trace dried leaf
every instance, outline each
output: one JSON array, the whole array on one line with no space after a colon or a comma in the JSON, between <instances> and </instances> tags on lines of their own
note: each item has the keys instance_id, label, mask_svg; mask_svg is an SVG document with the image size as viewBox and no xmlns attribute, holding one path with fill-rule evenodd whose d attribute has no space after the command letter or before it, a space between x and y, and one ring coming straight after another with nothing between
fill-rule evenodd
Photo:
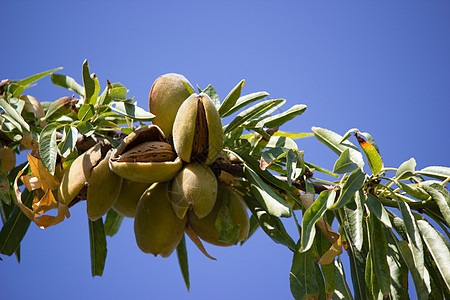
<instances>
[{"instance_id":1,"label":"dried leaf","mask_svg":"<svg viewBox=\"0 0 450 300\"><path fill-rule=\"evenodd\" d=\"M24 184L28 191L32 191L41 188L41 184L38 178L34 176L28 175L23 175L20 179Z\"/></svg>"},{"instance_id":2,"label":"dried leaf","mask_svg":"<svg viewBox=\"0 0 450 300\"><path fill-rule=\"evenodd\" d=\"M34 213L36 217L48 211L57 207L58 207L58 202L56 201L54 196L51 190L47 190L47 191L44 196L40 199L36 196L32 206Z\"/></svg>"},{"instance_id":3,"label":"dried leaf","mask_svg":"<svg viewBox=\"0 0 450 300\"><path fill-rule=\"evenodd\" d=\"M41 160L27 153L27 155L30 167L33 175L37 177L41 183L43 190L45 191L49 189L53 190L58 188L60 183L58 179L47 170L44 166Z\"/></svg>"},{"instance_id":4,"label":"dried leaf","mask_svg":"<svg viewBox=\"0 0 450 300\"><path fill-rule=\"evenodd\" d=\"M335 257L341 254L342 254L343 250L342 249L342 244L340 236L339 237L336 241L330 248L327 252L323 254L321 258L319 259L318 264L325 265L332 263L334 261Z\"/></svg>"},{"instance_id":5,"label":"dried leaf","mask_svg":"<svg viewBox=\"0 0 450 300\"><path fill-rule=\"evenodd\" d=\"M51 226L55 225L63 221L64 221L65 218L69 218L70 217L70 213L67 205L60 203L58 203L58 212L57 216L53 216L45 215L38 217L33 220L39 228L44 229Z\"/></svg>"},{"instance_id":6,"label":"dried leaf","mask_svg":"<svg viewBox=\"0 0 450 300\"><path fill-rule=\"evenodd\" d=\"M186 233L192 241L205 256L213 260L215 260L217 259L208 254L201 241L197 235L192 229L190 226L187 226L185 230Z\"/></svg>"}]
</instances>

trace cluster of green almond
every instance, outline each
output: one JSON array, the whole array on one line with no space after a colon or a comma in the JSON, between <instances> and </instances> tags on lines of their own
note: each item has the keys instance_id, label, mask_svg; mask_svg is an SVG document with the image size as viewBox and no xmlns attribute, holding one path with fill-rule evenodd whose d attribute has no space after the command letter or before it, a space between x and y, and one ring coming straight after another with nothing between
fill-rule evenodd
<instances>
[{"instance_id":1,"label":"cluster of green almond","mask_svg":"<svg viewBox=\"0 0 450 300\"><path fill-rule=\"evenodd\" d=\"M246 208L240 196L229 186L218 179L210 167L222 152L223 144L223 130L220 116L214 104L206 93L190 93L186 87L191 85L184 76L172 73L161 76L154 82L149 95L149 110L156 116L151 126L142 127L127 136L117 148L106 151L99 143L78 157L61 177L61 183L58 194L59 201L69 204L87 184L87 212L90 220L97 220L112 208L122 215L134 218L134 228L137 244L142 251L165 257L170 255L181 240L188 225L203 240L212 244L222 246L233 245L222 240L215 225L221 208L225 205L231 209L232 221L239 229L237 241L246 239L249 229L249 222Z\"/></svg>"}]
</instances>

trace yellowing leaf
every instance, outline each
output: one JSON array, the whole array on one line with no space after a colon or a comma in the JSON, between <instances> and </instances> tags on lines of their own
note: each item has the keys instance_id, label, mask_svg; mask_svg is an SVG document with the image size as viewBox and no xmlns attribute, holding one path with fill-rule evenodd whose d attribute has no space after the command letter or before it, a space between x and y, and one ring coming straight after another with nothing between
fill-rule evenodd
<instances>
[{"instance_id":1,"label":"yellowing leaf","mask_svg":"<svg viewBox=\"0 0 450 300\"><path fill-rule=\"evenodd\" d=\"M363 150L364 153L366 157L370 168L373 174L375 175L379 173L383 167L383 163L380 155L374 146L356 134L355 133L355 137L357 138L359 144Z\"/></svg>"},{"instance_id":2,"label":"yellowing leaf","mask_svg":"<svg viewBox=\"0 0 450 300\"><path fill-rule=\"evenodd\" d=\"M41 188L41 184L38 178L34 176L28 175L23 175L20 179L24 184L28 191L32 191Z\"/></svg>"},{"instance_id":3,"label":"yellowing leaf","mask_svg":"<svg viewBox=\"0 0 450 300\"><path fill-rule=\"evenodd\" d=\"M70 216L69 210L67 205L60 203L58 203L58 212L57 216L41 215L43 216L38 217L33 220L39 228L44 229L51 226L55 225L63 221L64 221L65 218L69 218Z\"/></svg>"},{"instance_id":4,"label":"yellowing leaf","mask_svg":"<svg viewBox=\"0 0 450 300\"><path fill-rule=\"evenodd\" d=\"M37 216L50 210L54 208L58 207L58 202L56 201L54 196L51 190L47 190L47 191L44 196L40 199L36 196L34 202L32 206L35 216Z\"/></svg>"},{"instance_id":5,"label":"yellowing leaf","mask_svg":"<svg viewBox=\"0 0 450 300\"><path fill-rule=\"evenodd\" d=\"M332 263L334 261L335 257L341 254L342 254L343 250L342 249L342 244L340 236L336 241L330 248L327 252L323 254L321 258L319 259L318 264L325 265Z\"/></svg>"},{"instance_id":6,"label":"yellowing leaf","mask_svg":"<svg viewBox=\"0 0 450 300\"><path fill-rule=\"evenodd\" d=\"M30 167L33 175L37 177L41 183L42 188L44 191L49 190L47 189L53 190L58 188L60 183L58 179L49 172L44 166L41 160L27 153L27 155Z\"/></svg>"}]
</instances>

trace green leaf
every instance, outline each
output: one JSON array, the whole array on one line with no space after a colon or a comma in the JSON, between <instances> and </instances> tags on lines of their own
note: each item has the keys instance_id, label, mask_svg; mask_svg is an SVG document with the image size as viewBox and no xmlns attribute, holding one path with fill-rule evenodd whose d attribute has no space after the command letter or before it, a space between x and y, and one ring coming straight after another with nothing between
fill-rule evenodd
<instances>
[{"instance_id":1,"label":"green leaf","mask_svg":"<svg viewBox=\"0 0 450 300\"><path fill-rule=\"evenodd\" d=\"M398 180L404 180L408 179L412 176L414 176L416 164L416 162L414 158L412 158L407 161L401 164L397 170L395 177Z\"/></svg>"},{"instance_id":2,"label":"green leaf","mask_svg":"<svg viewBox=\"0 0 450 300\"><path fill-rule=\"evenodd\" d=\"M256 101L261 100L269 95L270 94L264 91L262 92L258 92L239 97L235 104L231 109L224 113L221 117L226 117L234 113L239 110L243 107L251 103Z\"/></svg>"},{"instance_id":3,"label":"green leaf","mask_svg":"<svg viewBox=\"0 0 450 300\"><path fill-rule=\"evenodd\" d=\"M268 127L269 128L273 128L278 127L291 120L297 116L301 115L306 109L308 107L305 105L294 105L286 111L268 118L264 120L264 126Z\"/></svg>"},{"instance_id":4,"label":"green leaf","mask_svg":"<svg viewBox=\"0 0 450 300\"><path fill-rule=\"evenodd\" d=\"M370 246L371 256L373 260L373 268L377 278L377 282L382 292L385 297L389 294L391 285L390 276L389 266L387 260L387 242L385 234L383 225L378 218L374 217L373 215L369 215L368 224L369 222L369 232Z\"/></svg>"},{"instance_id":5,"label":"green leaf","mask_svg":"<svg viewBox=\"0 0 450 300\"><path fill-rule=\"evenodd\" d=\"M358 168L357 170L353 171L350 175L346 180L342 188L338 200L328 209L332 210L336 210L341 208L347 204L352 198L355 193L362 188L365 178L365 174Z\"/></svg>"},{"instance_id":6,"label":"green leaf","mask_svg":"<svg viewBox=\"0 0 450 300\"><path fill-rule=\"evenodd\" d=\"M95 110L94 105L90 104L83 104L79 110L78 115L78 119L81 121L87 121L91 119L94 115L95 114Z\"/></svg>"},{"instance_id":7,"label":"green leaf","mask_svg":"<svg viewBox=\"0 0 450 300\"><path fill-rule=\"evenodd\" d=\"M408 269L403 259L394 239L390 234L386 234L387 244L388 242L387 255L387 260L389 267L389 271L391 278L390 294L392 299L409 299L408 290Z\"/></svg>"},{"instance_id":8,"label":"green leaf","mask_svg":"<svg viewBox=\"0 0 450 300\"><path fill-rule=\"evenodd\" d=\"M249 223L250 221L249 231L248 235L245 240L241 241L240 243L241 247L246 241L250 239L250 238L256 231L260 226L259 227L259 223L257 219L254 215L251 215L250 219Z\"/></svg>"},{"instance_id":9,"label":"green leaf","mask_svg":"<svg viewBox=\"0 0 450 300\"><path fill-rule=\"evenodd\" d=\"M60 68L57 68L40 73L33 75L27 78L21 80L17 82L18 85L25 86L30 84L52 73L58 70L61 70L62 68L63 67L58 67Z\"/></svg>"},{"instance_id":10,"label":"green leaf","mask_svg":"<svg viewBox=\"0 0 450 300\"><path fill-rule=\"evenodd\" d=\"M71 77L59 74L52 74L51 77L52 82L56 85L65 88L74 92L83 97L84 97L84 88L79 84L72 78Z\"/></svg>"},{"instance_id":11,"label":"green leaf","mask_svg":"<svg viewBox=\"0 0 450 300\"><path fill-rule=\"evenodd\" d=\"M303 217L302 223L301 240L301 247L300 251L304 252L310 249L313 243L316 231L315 227L315 223L324 215L326 211L328 206L334 201L336 194L334 190L332 191L326 190L321 192L317 199L314 202L306 211Z\"/></svg>"},{"instance_id":12,"label":"green leaf","mask_svg":"<svg viewBox=\"0 0 450 300\"><path fill-rule=\"evenodd\" d=\"M317 299L319 295L319 287L316 278L315 261L314 263L312 251L311 250L306 252L295 252L294 254L293 261L290 273L290 286L291 292L295 300L313 299Z\"/></svg>"},{"instance_id":13,"label":"green leaf","mask_svg":"<svg viewBox=\"0 0 450 300\"><path fill-rule=\"evenodd\" d=\"M311 163L305 162L305 164L311 171L315 171L315 170L324 174L338 178L339 178L339 175L331 171L321 167L313 164Z\"/></svg>"},{"instance_id":14,"label":"green leaf","mask_svg":"<svg viewBox=\"0 0 450 300\"><path fill-rule=\"evenodd\" d=\"M363 248L363 251L357 251L350 242L347 251L349 256L351 275L355 295L355 299L360 300L366 300L365 276L366 262L368 253Z\"/></svg>"},{"instance_id":15,"label":"green leaf","mask_svg":"<svg viewBox=\"0 0 450 300\"><path fill-rule=\"evenodd\" d=\"M270 215L277 217L291 217L291 211L290 206L286 203L284 199L277 195L274 190L259 177L251 168L245 167L244 169L244 173L250 184L250 188L253 194L256 198L264 207Z\"/></svg>"},{"instance_id":16,"label":"green leaf","mask_svg":"<svg viewBox=\"0 0 450 300\"><path fill-rule=\"evenodd\" d=\"M268 167L274 162L285 156L289 150L279 147L275 148L272 148L267 150L263 152L261 156L261 161L260 166L262 170L264 170Z\"/></svg>"},{"instance_id":17,"label":"green leaf","mask_svg":"<svg viewBox=\"0 0 450 300\"><path fill-rule=\"evenodd\" d=\"M194 92L194 91L190 85L190 84L182 80L182 82L187 91L191 94L195 93Z\"/></svg>"},{"instance_id":18,"label":"green leaf","mask_svg":"<svg viewBox=\"0 0 450 300\"><path fill-rule=\"evenodd\" d=\"M363 150L364 153L366 157L370 168L373 174L376 175L380 172L383 167L383 163L381 157L378 152L373 145L368 142L361 137L357 135L355 135L357 139L359 144Z\"/></svg>"},{"instance_id":19,"label":"green leaf","mask_svg":"<svg viewBox=\"0 0 450 300\"><path fill-rule=\"evenodd\" d=\"M42 162L51 174L54 174L57 156L57 152L56 135L57 130L61 125L57 123L50 123L43 129L39 137L39 151Z\"/></svg>"},{"instance_id":20,"label":"green leaf","mask_svg":"<svg viewBox=\"0 0 450 300\"><path fill-rule=\"evenodd\" d=\"M226 97L220 106L218 110L220 116L223 117L225 113L227 113L236 103L241 94L241 90L245 84L245 80L241 80L230 92Z\"/></svg>"},{"instance_id":21,"label":"green leaf","mask_svg":"<svg viewBox=\"0 0 450 300\"><path fill-rule=\"evenodd\" d=\"M314 134L312 133L303 133L297 132L299 133L288 132L278 131L274 133L273 136L283 136L294 140L297 139L314 136Z\"/></svg>"},{"instance_id":22,"label":"green leaf","mask_svg":"<svg viewBox=\"0 0 450 300\"><path fill-rule=\"evenodd\" d=\"M334 264L336 272L336 285L335 294L333 295L333 299L346 300L353 300L353 297L349 287L347 283L343 265L339 257L334 262Z\"/></svg>"},{"instance_id":23,"label":"green leaf","mask_svg":"<svg viewBox=\"0 0 450 300\"><path fill-rule=\"evenodd\" d=\"M113 100L109 95L109 85L107 85L100 96L99 97L97 104L99 106L105 105L109 105Z\"/></svg>"},{"instance_id":24,"label":"green leaf","mask_svg":"<svg viewBox=\"0 0 450 300\"><path fill-rule=\"evenodd\" d=\"M71 102L77 100L71 97L63 97L58 99L51 103L47 110L46 114L44 118L46 120L52 120L56 119L67 112L68 108L68 104L69 106Z\"/></svg>"},{"instance_id":25,"label":"green leaf","mask_svg":"<svg viewBox=\"0 0 450 300\"><path fill-rule=\"evenodd\" d=\"M94 127L91 123L87 122L81 122L77 124L77 127L76 127L81 134L87 137L91 135L95 132L95 128Z\"/></svg>"},{"instance_id":26,"label":"green leaf","mask_svg":"<svg viewBox=\"0 0 450 300\"><path fill-rule=\"evenodd\" d=\"M84 83L85 97L84 103L86 104L90 104L92 100L93 103L91 104L95 104L96 99L96 95L94 96L96 88L96 84L95 81L96 80L91 77L88 63L86 59L83 63L82 71L83 83ZM94 73L94 78L96 78L95 74Z\"/></svg>"},{"instance_id":27,"label":"green leaf","mask_svg":"<svg viewBox=\"0 0 450 300\"><path fill-rule=\"evenodd\" d=\"M355 128L351 128L353 129L348 130L344 135L340 141L339 144L341 144L348 139L353 135L356 133L360 133L359 129Z\"/></svg>"},{"instance_id":28,"label":"green leaf","mask_svg":"<svg viewBox=\"0 0 450 300\"><path fill-rule=\"evenodd\" d=\"M295 150L299 148L298 147L297 145L291 138L283 136L272 136L266 146L266 148L280 148L288 150L289 149Z\"/></svg>"},{"instance_id":29,"label":"green leaf","mask_svg":"<svg viewBox=\"0 0 450 300\"><path fill-rule=\"evenodd\" d=\"M93 278L95 275L102 276L105 264L106 257L107 253L107 245L105 232L102 218L95 221L89 220L89 231L90 243L91 265L91 273Z\"/></svg>"},{"instance_id":30,"label":"green leaf","mask_svg":"<svg viewBox=\"0 0 450 300\"><path fill-rule=\"evenodd\" d=\"M443 279L448 290L450 290L450 256L449 241L444 237L430 225L427 221L423 220L417 220L417 224L420 230L423 239L428 249L431 254L436 265Z\"/></svg>"},{"instance_id":31,"label":"green leaf","mask_svg":"<svg viewBox=\"0 0 450 300\"><path fill-rule=\"evenodd\" d=\"M277 243L285 246L289 248L290 250L295 252L297 249L295 243L289 235L280 219L269 214L260 203L253 198L246 195L244 195L244 201L254 217L258 222L260 226L263 230L273 241Z\"/></svg>"},{"instance_id":32,"label":"green leaf","mask_svg":"<svg viewBox=\"0 0 450 300\"><path fill-rule=\"evenodd\" d=\"M371 194L368 194L367 197L366 203L369 209L374 215L377 218L387 226L391 229L392 225L390 221L388 213L384 207L376 197Z\"/></svg>"},{"instance_id":33,"label":"green leaf","mask_svg":"<svg viewBox=\"0 0 450 300\"><path fill-rule=\"evenodd\" d=\"M149 112L148 112L134 104L132 104L124 102L114 102L114 103L110 105L111 109L121 114L139 121L150 121L156 116Z\"/></svg>"},{"instance_id":34,"label":"green leaf","mask_svg":"<svg viewBox=\"0 0 450 300\"><path fill-rule=\"evenodd\" d=\"M188 257L185 239L185 235L183 235L182 239L178 245L177 248L177 255L178 261L183 278L188 291L189 291L190 287L189 270L188 261Z\"/></svg>"},{"instance_id":35,"label":"green leaf","mask_svg":"<svg viewBox=\"0 0 450 300\"><path fill-rule=\"evenodd\" d=\"M104 225L104 230L106 235L111 237L115 235L118 231L124 218L124 216L118 213L113 209L110 209L107 214L106 217Z\"/></svg>"},{"instance_id":36,"label":"green leaf","mask_svg":"<svg viewBox=\"0 0 450 300\"><path fill-rule=\"evenodd\" d=\"M351 160L350 155L349 149L347 147L341 154L339 158L336 162L333 169L333 172L340 174L349 173L357 169L358 165Z\"/></svg>"},{"instance_id":37,"label":"green leaf","mask_svg":"<svg viewBox=\"0 0 450 300\"><path fill-rule=\"evenodd\" d=\"M245 110L238 114L226 128L224 133L230 132L232 130L238 127L244 123L248 120L256 116L260 113L280 103L284 103L286 101L283 99L279 99L275 100L267 100L259 103Z\"/></svg>"},{"instance_id":38,"label":"green leaf","mask_svg":"<svg viewBox=\"0 0 450 300\"><path fill-rule=\"evenodd\" d=\"M0 98L0 107L12 118L23 127L26 131L30 131L30 127L29 125L17 111L7 102L2 98Z\"/></svg>"},{"instance_id":39,"label":"green leaf","mask_svg":"<svg viewBox=\"0 0 450 300\"><path fill-rule=\"evenodd\" d=\"M220 101L219 97L217 93L212 85L208 85L202 92L206 94L210 97L214 104L217 109L220 107Z\"/></svg>"},{"instance_id":40,"label":"green leaf","mask_svg":"<svg viewBox=\"0 0 450 300\"><path fill-rule=\"evenodd\" d=\"M366 197L363 191L360 190L354 194L354 201L350 202L345 206L343 211L345 216L344 221L344 226L348 229L347 232L350 238L350 243L353 243L357 250L361 251L363 243L364 237L363 222L364 214L364 210L363 210Z\"/></svg>"},{"instance_id":41,"label":"green leaf","mask_svg":"<svg viewBox=\"0 0 450 300\"><path fill-rule=\"evenodd\" d=\"M10 256L17 250L19 246L29 227L31 220L26 216L25 216L17 205L15 205L6 222L3 226L0 232L0 253ZM22 195L22 201L27 207L31 207L33 199L33 193L25 189Z\"/></svg>"},{"instance_id":42,"label":"green leaf","mask_svg":"<svg viewBox=\"0 0 450 300\"><path fill-rule=\"evenodd\" d=\"M68 125L67 124L64 128L64 139L58 144L58 148L61 156L65 158L75 149L76 143L78 136L78 131L75 127Z\"/></svg>"},{"instance_id":43,"label":"green leaf","mask_svg":"<svg viewBox=\"0 0 450 300\"><path fill-rule=\"evenodd\" d=\"M402 248L400 241L399 244L399 248L406 263L411 272L415 285L418 296L428 294L429 281L428 274L424 265L424 253L422 241L418 227L418 226L408 205L402 201L398 201L399 209L403 219L405 231L408 241L407 247L408 251ZM411 259L409 259L408 255L411 255Z\"/></svg>"},{"instance_id":44,"label":"green leaf","mask_svg":"<svg viewBox=\"0 0 450 300\"><path fill-rule=\"evenodd\" d=\"M301 175L302 171L302 166L300 163L300 159L297 151L290 149L287 154L286 159L286 174L287 180L289 185L292 185L292 182L298 178Z\"/></svg>"},{"instance_id":45,"label":"green leaf","mask_svg":"<svg viewBox=\"0 0 450 300\"><path fill-rule=\"evenodd\" d=\"M438 182L434 181L427 181L419 183L421 187L429 194L439 207L439 210L447 223L450 224L450 194L445 187Z\"/></svg>"},{"instance_id":46,"label":"green leaf","mask_svg":"<svg viewBox=\"0 0 450 300\"><path fill-rule=\"evenodd\" d=\"M397 186L407 193L408 194L417 199L422 200L427 200L431 197L430 196L426 191L417 184L406 184L399 181L396 181Z\"/></svg>"},{"instance_id":47,"label":"green leaf","mask_svg":"<svg viewBox=\"0 0 450 300\"><path fill-rule=\"evenodd\" d=\"M362 155L356 146L351 143L347 141L340 143L342 139L342 136L329 130L317 127L312 127L312 130L317 139L323 143L339 156L341 155L344 150L349 149L350 159L356 164L360 167L364 167L364 161Z\"/></svg>"},{"instance_id":48,"label":"green leaf","mask_svg":"<svg viewBox=\"0 0 450 300\"><path fill-rule=\"evenodd\" d=\"M416 172L416 174L418 174L434 178L441 180L446 180L449 176L450 178L450 169L449 167L435 166L430 166Z\"/></svg>"},{"instance_id":49,"label":"green leaf","mask_svg":"<svg viewBox=\"0 0 450 300\"><path fill-rule=\"evenodd\" d=\"M127 100L127 94L128 90L124 87L123 86L119 86L119 87L110 88L108 91L108 96L113 100L122 102Z\"/></svg>"}]
</instances>

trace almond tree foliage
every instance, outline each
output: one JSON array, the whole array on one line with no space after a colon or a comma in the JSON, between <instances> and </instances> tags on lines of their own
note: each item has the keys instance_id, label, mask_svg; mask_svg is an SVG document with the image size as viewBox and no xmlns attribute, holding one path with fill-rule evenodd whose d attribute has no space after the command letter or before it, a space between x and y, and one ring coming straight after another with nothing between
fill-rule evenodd
<instances>
[{"instance_id":1,"label":"almond tree foliage","mask_svg":"<svg viewBox=\"0 0 450 300\"><path fill-rule=\"evenodd\" d=\"M450 209L450 195L447 189L450 173L450 167L432 166L417 171L414 158L400 164L398 168L385 167L376 144L370 134L354 128L341 135L328 129L313 127L311 133L282 132L279 127L306 111L306 105L295 105L276 114L285 103L285 99L268 99L269 93L262 92L240 95L245 81L240 81L221 102L213 86L197 89L211 98L221 118L232 119L223 128L223 148L219 157L209 165L215 176L242 199L251 214L249 232L242 242L238 238L241 227L232 222L230 208L223 204L215 220L220 242L242 245L260 227L273 242L289 248L293 256L290 278L291 292L295 299L380 299L387 296L393 299L409 299L409 290L414 288L418 299L450 299L450 245L449 241ZM81 155L98 144L111 149L118 148L124 138L150 122L156 116L139 107L122 84L108 82L102 91L97 76L90 73L87 61L82 66L83 83L79 84L73 78L56 73L59 69L50 70L21 80L2 80L0 88L1 125L0 140L1 145L0 206L3 226L0 232L0 253L8 256L15 255L20 262L20 244L32 221L41 228L56 225L70 216L70 207L87 198L85 186L69 203L63 203L57 196L62 174ZM89 223L92 275L102 275L106 257L106 235L112 236L117 232L124 217L112 208L102 217ZM305 161L303 151L299 150L295 140L313 135L338 156L332 171ZM63 97L52 102L41 102L24 92L38 80L49 75L54 84L74 92L73 97ZM189 290L188 259L184 234L176 249L183 278ZM185 232L208 257L201 241L188 225ZM282 223L294 221L298 229L298 235L290 237ZM349 256L351 274L345 274L340 254ZM27 152L27 161L16 166L15 155ZM57 210L56 216L47 215L50 210ZM330 226L338 223L336 233ZM407 282L409 273L414 283ZM108 151L101 151L102 159ZM195 92L185 83L190 93ZM353 285L353 296L348 285Z\"/></svg>"}]
</instances>

